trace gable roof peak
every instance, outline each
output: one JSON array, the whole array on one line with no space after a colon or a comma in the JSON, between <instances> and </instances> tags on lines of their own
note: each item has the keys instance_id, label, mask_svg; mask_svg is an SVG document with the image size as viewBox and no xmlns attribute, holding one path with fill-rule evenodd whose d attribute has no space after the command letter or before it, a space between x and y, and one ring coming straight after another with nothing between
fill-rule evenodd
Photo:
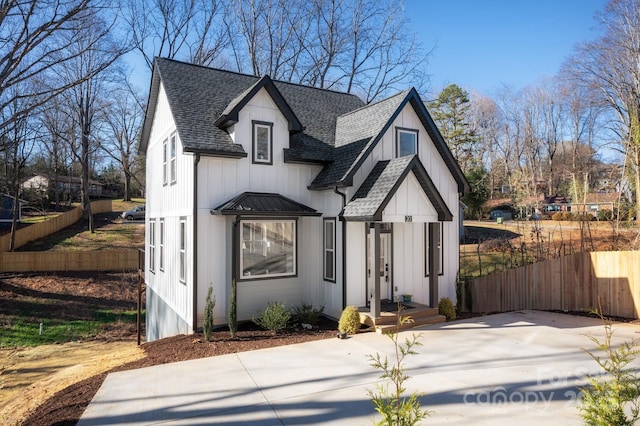
<instances>
[{"instance_id":1,"label":"gable roof peak","mask_svg":"<svg viewBox=\"0 0 640 426\"><path fill-rule=\"evenodd\" d=\"M240 111L261 89L265 89L287 120L290 133L299 133L304 129L302 124L293 111L283 96L275 85L273 80L268 75L264 75L237 96L228 104L214 124L218 127L224 129L238 122L238 116Z\"/></svg>"}]
</instances>

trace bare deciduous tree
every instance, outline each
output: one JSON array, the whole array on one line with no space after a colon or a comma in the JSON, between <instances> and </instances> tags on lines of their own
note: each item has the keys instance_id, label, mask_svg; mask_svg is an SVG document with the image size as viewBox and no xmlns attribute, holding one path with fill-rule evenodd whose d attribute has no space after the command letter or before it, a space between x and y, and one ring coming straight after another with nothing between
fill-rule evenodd
<instances>
[{"instance_id":1,"label":"bare deciduous tree","mask_svg":"<svg viewBox=\"0 0 640 426\"><path fill-rule=\"evenodd\" d=\"M55 75L82 52L70 50L75 44L74 38L68 35L84 28L87 21L93 19L105 5L103 0L8 0L0 2L0 111L13 110L11 115L6 114L4 119L0 124L0 133L15 121L69 88L91 77L93 70L72 80L65 81L48 78ZM12 91L8 89L36 81L47 84L33 85L30 91ZM17 110L10 107L17 99L20 106ZM29 102L20 102L28 97Z\"/></svg>"},{"instance_id":2,"label":"bare deciduous tree","mask_svg":"<svg viewBox=\"0 0 640 426\"><path fill-rule=\"evenodd\" d=\"M106 154L116 161L124 174L124 201L131 201L131 184L132 178L141 187L145 187L137 175L136 167L139 163L135 161L138 138L144 116L144 111L141 107L141 103L131 91L118 90L112 93L112 100L107 109L105 119L107 126L104 139L101 145Z\"/></svg>"},{"instance_id":3,"label":"bare deciduous tree","mask_svg":"<svg viewBox=\"0 0 640 426\"><path fill-rule=\"evenodd\" d=\"M83 217L88 220L89 230L94 233L93 216L91 210L89 184L90 170L90 159L98 147L97 132L94 128L97 116L104 106L104 99L105 91L110 76L106 72L125 51L125 48L112 40L109 35L113 27L113 23L106 23L101 17L95 16L91 21L86 22L86 26L70 35L74 42L70 49L74 59L67 62L60 77L64 81L77 81L79 76L88 75L92 76L74 85L63 94L68 108L69 114L73 119L75 130L70 142L73 154L81 168L81 201L83 212Z\"/></svg>"},{"instance_id":4,"label":"bare deciduous tree","mask_svg":"<svg viewBox=\"0 0 640 426\"><path fill-rule=\"evenodd\" d=\"M567 70L576 82L587 88L595 91L603 105L613 112L615 120L611 129L618 135L627 163L632 167L635 190L636 216L640 216L640 66L640 0L611 0L599 18L606 34L594 41L585 43L577 48L575 55L567 62Z\"/></svg>"}]
</instances>

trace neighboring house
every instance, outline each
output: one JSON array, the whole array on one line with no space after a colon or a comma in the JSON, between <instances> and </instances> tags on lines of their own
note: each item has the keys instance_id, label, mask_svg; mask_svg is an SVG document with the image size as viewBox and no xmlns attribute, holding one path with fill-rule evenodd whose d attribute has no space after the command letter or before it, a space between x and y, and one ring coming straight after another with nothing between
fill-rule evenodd
<instances>
[{"instance_id":1,"label":"neighboring house","mask_svg":"<svg viewBox=\"0 0 640 426\"><path fill-rule=\"evenodd\" d=\"M506 221L507 220L512 220L513 216L511 211L510 210L498 209L490 210L489 217L491 220L495 220L499 218Z\"/></svg>"},{"instance_id":2,"label":"neighboring house","mask_svg":"<svg viewBox=\"0 0 640 426\"><path fill-rule=\"evenodd\" d=\"M0 223L11 223L13 219L13 209L15 201L15 198L9 195L3 194L0 197ZM22 207L25 202L22 200L18 200L18 211L17 222L21 222L22 211Z\"/></svg>"},{"instance_id":3,"label":"neighboring house","mask_svg":"<svg viewBox=\"0 0 640 426\"><path fill-rule=\"evenodd\" d=\"M81 178L69 176L40 174L34 174L32 177L23 182L22 189L30 189L34 190L47 191L56 189L62 196L64 200L78 198L81 188ZM89 196L99 197L103 195L104 185L100 182L89 179Z\"/></svg>"},{"instance_id":4,"label":"neighboring house","mask_svg":"<svg viewBox=\"0 0 640 426\"><path fill-rule=\"evenodd\" d=\"M236 279L238 320L249 320L270 301L280 301L291 307L303 302L323 307L326 314L337 319L346 305L369 306L374 317L379 315L382 300L411 293L415 302L436 307L441 296L455 300L455 285L459 264L459 194L468 191L468 183L414 88L369 105L352 95L188 64L166 59L156 59L140 148L147 158L146 279L147 341L181 333L191 333L202 326L206 293L211 286L215 297L214 323L226 324L231 284Z\"/></svg>"},{"instance_id":5,"label":"neighboring house","mask_svg":"<svg viewBox=\"0 0 640 426\"><path fill-rule=\"evenodd\" d=\"M584 202L571 202L571 211L575 213L589 213L595 217L597 217L599 211L613 211L615 206L621 201L621 194L616 192L608 192L604 193L587 193Z\"/></svg>"}]
</instances>

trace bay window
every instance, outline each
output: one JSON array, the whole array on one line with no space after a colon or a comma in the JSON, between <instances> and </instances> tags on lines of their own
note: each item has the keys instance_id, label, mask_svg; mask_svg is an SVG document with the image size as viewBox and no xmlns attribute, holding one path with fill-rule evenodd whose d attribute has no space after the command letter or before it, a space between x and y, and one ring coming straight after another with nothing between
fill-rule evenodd
<instances>
[{"instance_id":1,"label":"bay window","mask_svg":"<svg viewBox=\"0 0 640 426\"><path fill-rule=\"evenodd\" d=\"M296 220L242 220L240 226L240 273L242 279L294 276L296 275L297 254L296 239Z\"/></svg>"}]
</instances>

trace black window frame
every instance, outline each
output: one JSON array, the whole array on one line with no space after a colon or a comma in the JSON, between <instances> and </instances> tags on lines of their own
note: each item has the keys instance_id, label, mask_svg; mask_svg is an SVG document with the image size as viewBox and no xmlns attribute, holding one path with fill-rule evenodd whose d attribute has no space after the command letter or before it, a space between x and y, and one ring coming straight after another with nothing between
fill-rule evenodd
<instances>
[{"instance_id":1,"label":"black window frame","mask_svg":"<svg viewBox=\"0 0 640 426\"><path fill-rule=\"evenodd\" d=\"M396 138L395 149L396 147L395 158L399 158L403 156L414 155L418 155L419 139L419 130L415 129L400 127L396 127ZM414 144L415 152L411 154L400 155L400 138L401 133L414 134L415 136L415 140Z\"/></svg>"},{"instance_id":2,"label":"black window frame","mask_svg":"<svg viewBox=\"0 0 640 426\"><path fill-rule=\"evenodd\" d=\"M323 280L326 281L336 283L336 274L337 270L336 263L336 218L324 218L323 221ZM332 235L333 247L330 249L328 249L327 244L327 224L332 224ZM331 276L327 274L327 259L328 251L331 251L332 265L332 272Z\"/></svg>"},{"instance_id":3,"label":"black window frame","mask_svg":"<svg viewBox=\"0 0 640 426\"><path fill-rule=\"evenodd\" d=\"M424 266L425 266L424 273L424 277L430 277L429 270L429 223L424 223ZM439 266L438 275L440 276L444 275L444 222L439 222L440 235L439 242L440 246L439 249Z\"/></svg>"},{"instance_id":4,"label":"black window frame","mask_svg":"<svg viewBox=\"0 0 640 426\"><path fill-rule=\"evenodd\" d=\"M273 165L273 123L264 121L252 120L252 164ZM268 151L268 159L257 159L258 152L257 145L257 130L259 127L263 128L267 128L269 132Z\"/></svg>"},{"instance_id":5,"label":"black window frame","mask_svg":"<svg viewBox=\"0 0 640 426\"><path fill-rule=\"evenodd\" d=\"M240 219L239 226L238 239L239 247L237 253L238 258L237 265L238 276L240 281L279 279L284 279L298 276L298 222L297 218L285 217L280 217L276 218L272 217L249 217ZM245 249L243 235L243 224L248 223L291 223L293 226L293 232L292 241L293 247L292 272L281 273L277 274L243 275L244 264L243 251Z\"/></svg>"}]
</instances>

